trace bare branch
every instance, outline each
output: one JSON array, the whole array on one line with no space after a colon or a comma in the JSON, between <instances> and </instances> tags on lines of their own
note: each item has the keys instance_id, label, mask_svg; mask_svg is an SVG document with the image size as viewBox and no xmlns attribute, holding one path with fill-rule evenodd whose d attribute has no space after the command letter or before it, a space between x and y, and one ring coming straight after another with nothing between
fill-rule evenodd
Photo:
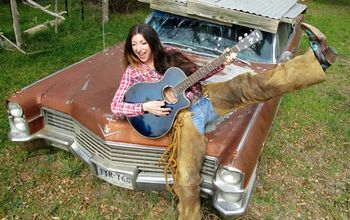
<instances>
[{"instance_id":1,"label":"bare branch","mask_svg":"<svg viewBox=\"0 0 350 220\"><path fill-rule=\"evenodd\" d=\"M28 3L47 13L48 14L49 14L60 19L64 20L66 19L62 16L60 15L63 13L67 13L65 12L56 13L48 10L47 11L46 7L44 7L35 2L31 0L26 0Z\"/></svg>"}]
</instances>

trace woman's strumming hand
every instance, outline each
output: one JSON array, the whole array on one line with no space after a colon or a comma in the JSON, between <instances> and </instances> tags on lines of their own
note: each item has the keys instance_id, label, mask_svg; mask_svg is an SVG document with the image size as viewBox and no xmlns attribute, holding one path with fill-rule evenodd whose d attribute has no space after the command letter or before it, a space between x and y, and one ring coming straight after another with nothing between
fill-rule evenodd
<instances>
[{"instance_id":1,"label":"woman's strumming hand","mask_svg":"<svg viewBox=\"0 0 350 220\"><path fill-rule=\"evenodd\" d=\"M169 114L171 110L171 108L165 108L165 101L151 101L143 103L142 102L142 107L144 112L148 112L158 116L165 116Z\"/></svg>"}]
</instances>

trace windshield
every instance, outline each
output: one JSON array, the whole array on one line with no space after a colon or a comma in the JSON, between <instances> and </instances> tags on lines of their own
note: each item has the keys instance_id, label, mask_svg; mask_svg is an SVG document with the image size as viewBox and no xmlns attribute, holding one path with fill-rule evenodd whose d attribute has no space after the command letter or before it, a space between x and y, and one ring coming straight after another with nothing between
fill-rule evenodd
<instances>
[{"instance_id":1,"label":"windshield","mask_svg":"<svg viewBox=\"0 0 350 220\"><path fill-rule=\"evenodd\" d=\"M147 19L147 23L151 25L158 33L163 44L168 44L177 46L183 49L205 54L216 55L222 54L225 48L234 46L245 33L250 33L252 29L236 25L232 25L231 27L180 16L170 14L162 12L156 11ZM272 48L273 37L271 33L263 32L263 40L249 48L238 53L238 58L249 61L269 63L273 62L272 56L273 46Z\"/></svg>"}]
</instances>

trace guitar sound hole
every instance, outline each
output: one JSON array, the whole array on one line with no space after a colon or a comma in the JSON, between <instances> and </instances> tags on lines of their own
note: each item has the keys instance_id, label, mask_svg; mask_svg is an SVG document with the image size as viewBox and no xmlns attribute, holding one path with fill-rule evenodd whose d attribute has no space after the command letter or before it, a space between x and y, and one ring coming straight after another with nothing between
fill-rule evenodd
<instances>
[{"instance_id":1,"label":"guitar sound hole","mask_svg":"<svg viewBox=\"0 0 350 220\"><path fill-rule=\"evenodd\" d=\"M165 87L163 91L163 96L166 102L170 103L171 104L172 104L176 103L178 99L177 98L172 89L169 85L168 87Z\"/></svg>"}]
</instances>

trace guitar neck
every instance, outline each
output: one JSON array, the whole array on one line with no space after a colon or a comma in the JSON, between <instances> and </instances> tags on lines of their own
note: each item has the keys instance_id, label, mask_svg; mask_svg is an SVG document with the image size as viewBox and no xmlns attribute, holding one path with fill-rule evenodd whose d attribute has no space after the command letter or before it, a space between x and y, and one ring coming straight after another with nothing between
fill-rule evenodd
<instances>
[{"instance_id":1,"label":"guitar neck","mask_svg":"<svg viewBox=\"0 0 350 220\"><path fill-rule=\"evenodd\" d=\"M181 93L181 92L186 90L206 76L221 65L226 61L227 52L222 54L211 62L198 70L185 79L181 82L175 86L173 87L173 91L177 94ZM230 49L230 52L235 52L237 53L239 51L238 48L234 47Z\"/></svg>"}]
</instances>

